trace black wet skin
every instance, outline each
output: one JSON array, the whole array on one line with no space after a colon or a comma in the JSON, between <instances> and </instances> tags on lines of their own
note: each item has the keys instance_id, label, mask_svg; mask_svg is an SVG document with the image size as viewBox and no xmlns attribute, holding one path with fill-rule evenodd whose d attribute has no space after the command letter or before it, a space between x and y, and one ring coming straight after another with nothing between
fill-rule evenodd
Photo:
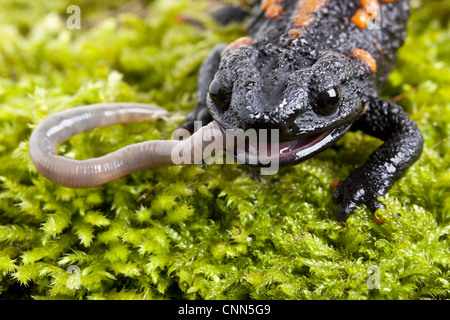
<instances>
[{"instance_id":1,"label":"black wet skin","mask_svg":"<svg viewBox=\"0 0 450 320\"><path fill-rule=\"evenodd\" d=\"M298 1L285 0L283 19L266 18L258 2L255 6L249 23L248 36L254 39L251 43L223 52L225 45L219 45L213 50L200 69L198 88L198 101L184 128L193 129L193 120L201 120L205 124L213 119L225 128L258 129L279 129L281 141L289 141L331 130L332 141L313 152L281 161L281 165L295 164L312 156L339 140L347 130L359 130L384 141L363 166L354 170L346 180L340 183L333 197L333 201L339 204L337 219L344 222L359 204L365 203L373 213L384 205L375 198L385 195L393 185L420 156L423 144L423 138L416 125L403 110L392 102L379 99L378 93L395 64L396 52L402 45L406 34L406 25L409 15L409 6L406 0L385 3L380 1L380 28L358 28L349 20L361 6L359 0L330 0L317 12L311 25L302 29L302 34L294 39L287 34L294 24L289 18L296 9ZM372 72L369 67L358 58L352 58L351 51L356 48L363 49L371 54L377 65L376 72ZM331 108L319 108L316 101L330 101ZM327 100L327 92L331 93L331 100ZM341 96L336 98L336 91Z\"/></svg>"}]
</instances>

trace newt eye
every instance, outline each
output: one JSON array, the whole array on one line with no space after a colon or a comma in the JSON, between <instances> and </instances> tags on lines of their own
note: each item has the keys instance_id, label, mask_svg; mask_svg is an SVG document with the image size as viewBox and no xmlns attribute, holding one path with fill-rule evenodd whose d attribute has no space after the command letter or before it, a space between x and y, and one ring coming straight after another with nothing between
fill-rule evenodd
<instances>
[{"instance_id":1,"label":"newt eye","mask_svg":"<svg viewBox=\"0 0 450 320\"><path fill-rule=\"evenodd\" d=\"M337 86L322 92L318 95L313 104L314 110L318 113L325 116L333 114L336 110L340 103L341 99L341 88Z\"/></svg>"},{"instance_id":2,"label":"newt eye","mask_svg":"<svg viewBox=\"0 0 450 320\"><path fill-rule=\"evenodd\" d=\"M209 89L209 93L210 97L218 109L222 111L226 111L229 107L231 99L230 94L225 91L216 80L213 80L210 85Z\"/></svg>"}]
</instances>

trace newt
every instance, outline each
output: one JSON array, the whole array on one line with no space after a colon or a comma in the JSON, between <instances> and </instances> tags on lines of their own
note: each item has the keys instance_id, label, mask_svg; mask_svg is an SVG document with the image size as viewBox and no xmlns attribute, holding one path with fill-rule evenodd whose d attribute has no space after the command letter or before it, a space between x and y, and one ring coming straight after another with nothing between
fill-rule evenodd
<instances>
[{"instance_id":1,"label":"newt","mask_svg":"<svg viewBox=\"0 0 450 320\"><path fill-rule=\"evenodd\" d=\"M229 44L217 44L199 69L197 103L183 127L193 132L195 120L204 124L200 131L238 129L264 129L277 130L283 149L274 155L281 165L295 165L334 145L346 132L359 130L385 142L370 155L366 162L338 184L332 200L338 204L337 220L344 223L357 206L365 203L373 213L385 206L376 198L386 194L393 185L420 156L423 146L423 137L417 126L400 106L379 97L379 92L395 65L398 50L403 44L406 34L406 26L410 12L407 0L263 0L255 2L249 22L247 35ZM30 141L30 157L40 173L56 183L75 188L94 187L129 173L159 165L175 165L170 156L179 145L179 141L151 141L126 147L103 157L86 160L75 160L56 155L56 145L76 134L96 127L132 121L143 121L161 118L167 114L163 108L138 104L115 103L75 108L52 115L43 120L33 132Z\"/></svg>"}]
</instances>

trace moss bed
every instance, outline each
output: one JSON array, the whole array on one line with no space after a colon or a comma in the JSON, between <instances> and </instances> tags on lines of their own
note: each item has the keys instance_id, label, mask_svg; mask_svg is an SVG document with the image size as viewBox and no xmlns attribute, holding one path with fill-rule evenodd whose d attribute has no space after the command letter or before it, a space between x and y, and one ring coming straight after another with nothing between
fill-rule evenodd
<instances>
[{"instance_id":1,"label":"moss bed","mask_svg":"<svg viewBox=\"0 0 450 320\"><path fill-rule=\"evenodd\" d=\"M197 70L214 44L233 40L246 32L242 23L219 27L204 11L210 6L206 1L165 0L157 1L78 1L81 11L81 30L71 30L66 27L68 1L0 0L0 218L0 298L9 299L450 299L450 31L449 27L450 1L411 1L413 9L407 41L399 53L398 63L382 93L404 107L419 126L425 138L425 147L421 157L381 200L387 207L374 219L366 206L359 207L344 227L335 220L337 207L331 199L335 179L343 179L382 142L357 132L347 134L336 146L299 165L283 168L275 176L260 176L254 169L239 165L201 165L157 168L133 174L94 189L76 190L56 186L39 175L29 161L28 140L32 130L46 115L71 107L105 101L135 101L159 104L172 112L168 120L97 129L77 136L60 146L59 153L79 159L102 155L125 145L151 139L168 139L194 106Z\"/></svg>"}]
</instances>

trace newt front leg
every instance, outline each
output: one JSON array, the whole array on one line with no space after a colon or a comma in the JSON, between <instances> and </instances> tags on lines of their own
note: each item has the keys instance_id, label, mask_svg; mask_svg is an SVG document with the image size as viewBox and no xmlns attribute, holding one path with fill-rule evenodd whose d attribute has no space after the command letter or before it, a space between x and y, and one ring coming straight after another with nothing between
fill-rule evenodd
<instances>
[{"instance_id":1,"label":"newt front leg","mask_svg":"<svg viewBox=\"0 0 450 320\"><path fill-rule=\"evenodd\" d=\"M360 203L366 203L373 213L384 205L375 198L384 195L390 190L392 186L419 157L423 147L423 137L417 126L409 117L407 113L394 103L370 96L367 101L367 111L361 118L354 122L351 130L360 130L385 142L369 158L364 165L353 171L347 179L339 184L337 190L333 196L333 201L339 204L337 219L344 222Z\"/></svg>"}]
</instances>

